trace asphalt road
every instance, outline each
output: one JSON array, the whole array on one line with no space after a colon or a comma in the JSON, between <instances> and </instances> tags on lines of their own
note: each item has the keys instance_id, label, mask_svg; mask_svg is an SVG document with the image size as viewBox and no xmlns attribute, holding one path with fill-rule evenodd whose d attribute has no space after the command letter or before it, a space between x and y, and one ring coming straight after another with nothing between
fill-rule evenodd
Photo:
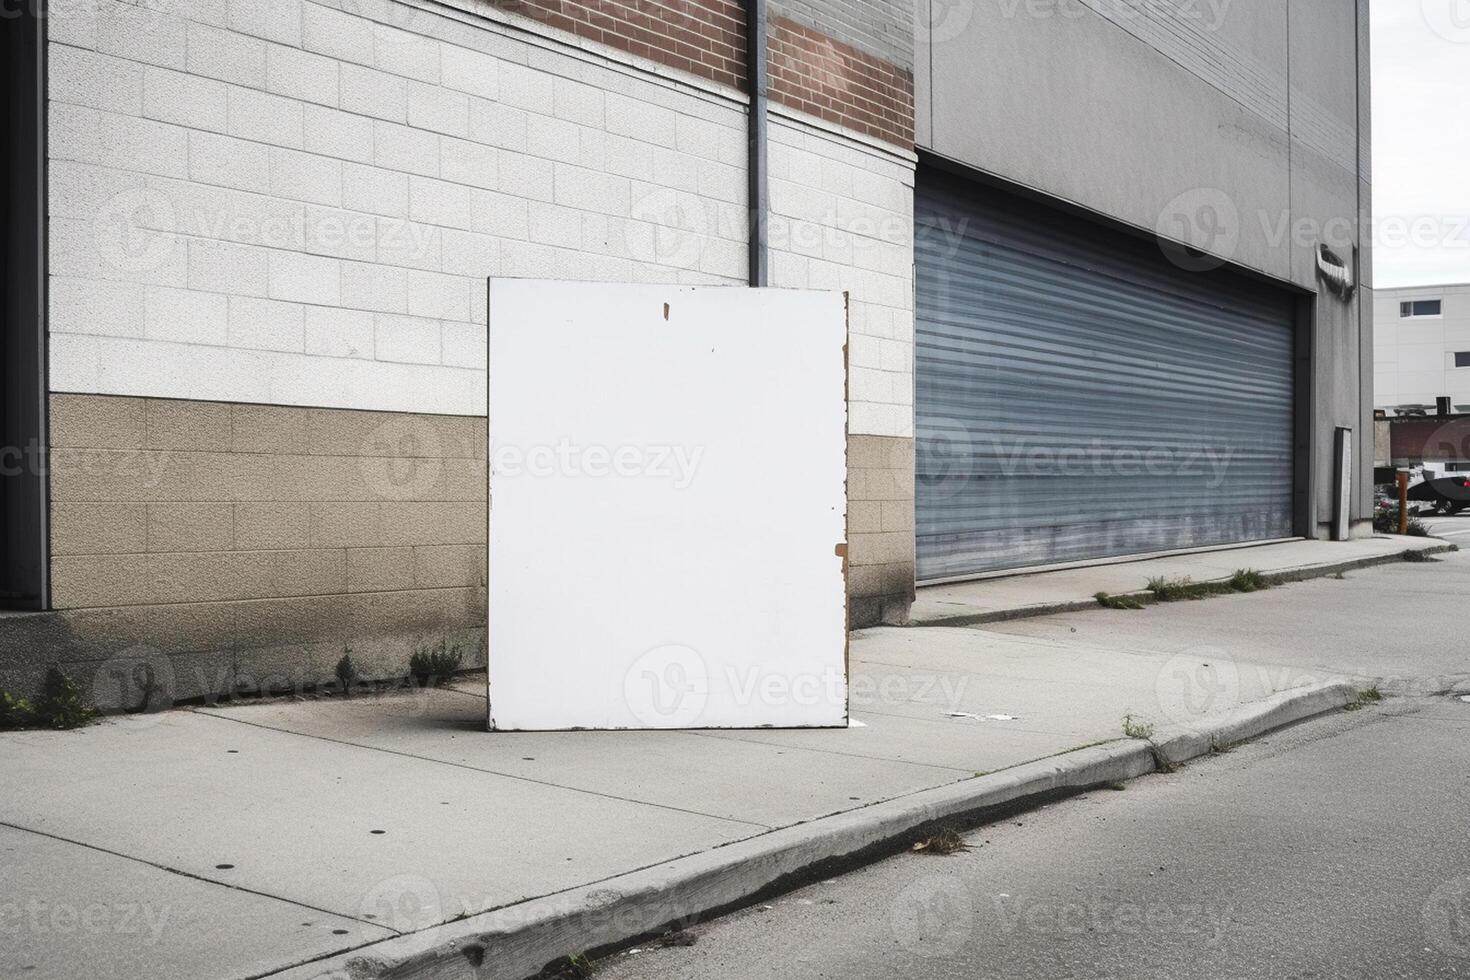
<instances>
[{"instance_id":1,"label":"asphalt road","mask_svg":"<svg viewBox=\"0 0 1470 980\"><path fill-rule=\"evenodd\" d=\"M695 928L694 946L616 954L597 974L605 980L965 978L969 980L1249 978L1371 980L1470 977L1470 703L1444 696L1384 703L1301 725L1170 774L1145 777L1118 791L1101 790L968 833L973 849L947 858L906 854Z\"/></svg>"},{"instance_id":2,"label":"asphalt road","mask_svg":"<svg viewBox=\"0 0 1470 980\"><path fill-rule=\"evenodd\" d=\"M1464 544L1470 548L1470 543L1463 540L1470 537L1470 511L1466 511L1454 516L1425 515L1421 518L1428 528L1432 536L1444 538L1449 541Z\"/></svg>"}]
</instances>

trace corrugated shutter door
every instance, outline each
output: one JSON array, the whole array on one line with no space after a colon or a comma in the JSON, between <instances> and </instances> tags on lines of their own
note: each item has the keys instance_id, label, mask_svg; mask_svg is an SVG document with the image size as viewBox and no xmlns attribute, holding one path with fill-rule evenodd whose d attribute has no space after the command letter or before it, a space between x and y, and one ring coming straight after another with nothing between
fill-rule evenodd
<instances>
[{"instance_id":1,"label":"corrugated shutter door","mask_svg":"<svg viewBox=\"0 0 1470 980\"><path fill-rule=\"evenodd\" d=\"M917 574L920 581L937 581L997 570L1290 536L1293 532L1293 305L1287 294L1232 275L1184 271L1149 244L1019 199L921 168L916 199Z\"/></svg>"}]
</instances>

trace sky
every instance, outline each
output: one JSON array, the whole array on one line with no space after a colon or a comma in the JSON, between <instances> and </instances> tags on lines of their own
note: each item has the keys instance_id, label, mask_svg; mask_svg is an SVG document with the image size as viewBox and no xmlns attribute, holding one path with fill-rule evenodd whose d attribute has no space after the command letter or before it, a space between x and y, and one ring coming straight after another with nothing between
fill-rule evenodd
<instances>
[{"instance_id":1,"label":"sky","mask_svg":"<svg viewBox=\"0 0 1470 980\"><path fill-rule=\"evenodd\" d=\"M1374 247L1373 252L1373 284L1376 288L1470 282L1470 0L1373 0L1371 5Z\"/></svg>"}]
</instances>

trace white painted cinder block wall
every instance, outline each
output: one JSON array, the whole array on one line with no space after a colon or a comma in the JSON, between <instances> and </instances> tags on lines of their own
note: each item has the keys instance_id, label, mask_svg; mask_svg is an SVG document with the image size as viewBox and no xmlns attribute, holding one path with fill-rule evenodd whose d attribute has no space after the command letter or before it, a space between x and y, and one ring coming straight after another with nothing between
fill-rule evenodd
<instances>
[{"instance_id":1,"label":"white painted cinder block wall","mask_svg":"<svg viewBox=\"0 0 1470 980\"><path fill-rule=\"evenodd\" d=\"M428 11L399 0L203 0L168 8L101 0L50 19L50 384L57 391L475 415L485 410L487 275L640 282L743 283L746 276L745 105L735 94L578 40L548 37L542 28L468 0L463 11ZM912 156L782 113L771 120L773 285L848 290L851 296L851 432L912 437Z\"/></svg>"}]
</instances>

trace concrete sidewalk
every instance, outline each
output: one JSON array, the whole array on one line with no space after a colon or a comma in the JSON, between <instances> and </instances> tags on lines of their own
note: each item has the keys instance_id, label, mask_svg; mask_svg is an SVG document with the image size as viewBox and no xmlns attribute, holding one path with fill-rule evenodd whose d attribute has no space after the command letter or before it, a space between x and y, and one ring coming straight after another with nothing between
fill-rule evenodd
<instances>
[{"instance_id":1,"label":"concrete sidewalk","mask_svg":"<svg viewBox=\"0 0 1470 980\"><path fill-rule=\"evenodd\" d=\"M555 955L591 946L584 921L560 913L604 910L596 937L627 936L695 909L710 909L824 856L861 851L929 820L972 811L985 786L994 800L1137 775L1154 765L1143 743L1121 739L1120 720L1126 712L1158 725L1164 745L1208 752L1212 731L1240 738L1336 705L1376 679L1370 653L1357 654L1353 671L1322 669L1323 653L1308 641L1299 652L1282 644L1265 660L1224 656L1207 638L1151 648L1107 643L1108 624L1142 623L1170 612L1122 613L1093 608L1050 637L968 628L884 629L855 633L852 644L852 729L834 731L486 734L483 678L464 679L450 688L339 700L261 702L108 720L82 731L7 733L0 743L0 975L67 979L94 974L98 963L117 964L116 975L195 978L374 976L390 960L402 971L417 956L431 958L434 976L524 976ZM1470 563L1457 554L1441 564L1378 568L1333 585L1362 636L1373 636L1377 596L1404 579L1470 583ZM1255 603L1292 604L1289 589L1188 605L1232 604L1237 620ZM752 868L750 881L718 890L733 868Z\"/></svg>"},{"instance_id":2,"label":"concrete sidewalk","mask_svg":"<svg viewBox=\"0 0 1470 980\"><path fill-rule=\"evenodd\" d=\"M915 625L975 625L1087 608L1095 604L1095 596L1101 591L1113 595L1143 595L1146 583L1156 577L1173 580L1187 578L1198 583L1225 581L1239 569L1249 569L1298 581L1397 560L1405 550L1444 549L1448 543L1434 538L1378 535L1344 542L1297 540L1119 561L1114 563L990 577L982 580L919 588L910 618Z\"/></svg>"}]
</instances>

